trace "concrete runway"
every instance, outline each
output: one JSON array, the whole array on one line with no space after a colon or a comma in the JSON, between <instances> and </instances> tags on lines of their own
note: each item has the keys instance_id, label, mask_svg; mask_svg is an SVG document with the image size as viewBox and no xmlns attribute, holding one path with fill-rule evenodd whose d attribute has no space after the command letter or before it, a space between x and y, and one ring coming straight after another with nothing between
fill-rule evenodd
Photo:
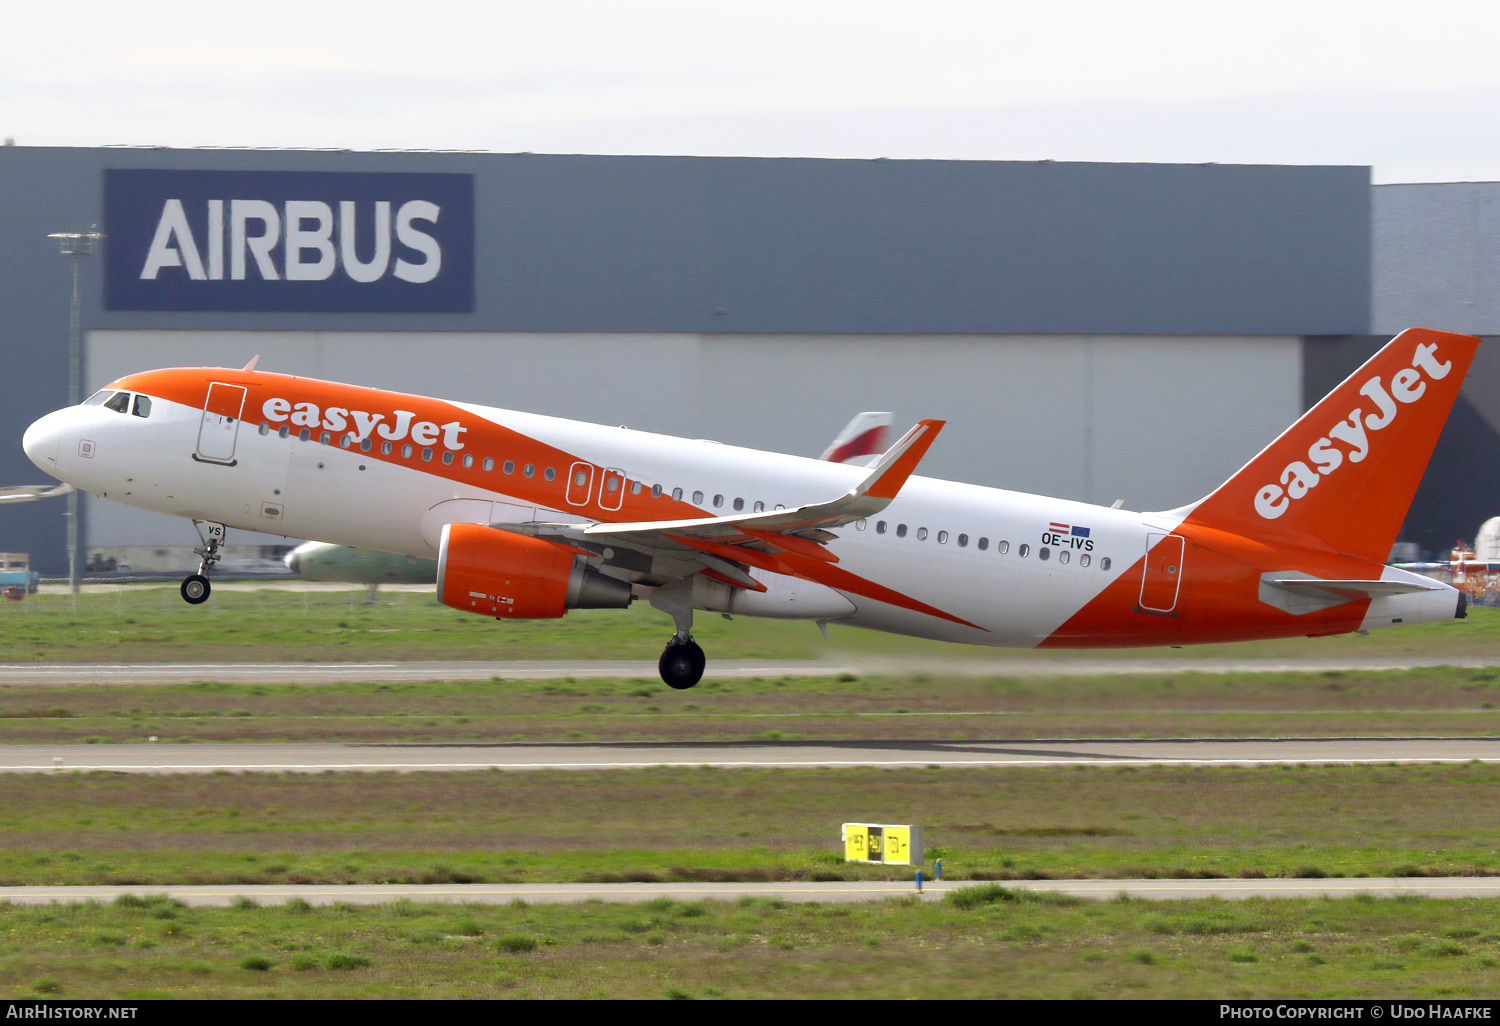
<instances>
[{"instance_id":1,"label":"concrete runway","mask_svg":"<svg viewBox=\"0 0 1500 1026\"><path fill-rule=\"evenodd\" d=\"M367 663L190 663L159 664L0 664L0 686L151 685L180 684L207 681L240 684L287 684L310 685L356 682L391 683L504 680L589 679L644 679L656 684L660 681L656 660L560 661L426 661ZM856 672L851 664L834 661L772 660L723 660L712 663L713 676L723 679L776 678L783 676L831 677L846 672Z\"/></svg>"},{"instance_id":2,"label":"concrete runway","mask_svg":"<svg viewBox=\"0 0 1500 1026\"><path fill-rule=\"evenodd\" d=\"M8 745L0 746L0 772L115 772L147 774L233 772L395 772L503 770L600 770L675 767L867 768L1097 766L1401 763L1500 762L1500 737L1459 738L1311 738L1289 739L970 741L759 742L506 744L489 743Z\"/></svg>"},{"instance_id":3,"label":"concrete runway","mask_svg":"<svg viewBox=\"0 0 1500 1026\"><path fill-rule=\"evenodd\" d=\"M735 901L743 897L776 898L792 902L846 903L915 898L939 902L951 890L983 885L976 882L926 881L919 895L912 879L895 881L686 884L248 885L202 886L84 886L0 887L0 901L29 905L93 901L110 902L123 893L166 894L189 905L226 907L242 896L270 907L298 897L316 906L341 902L366 906L404 899L427 903L507 904L518 899L533 904L579 903L590 899L614 903L639 903L663 897L681 901ZM1095 900L1111 900L1125 893L1137 899L1160 900L1217 897L1222 899L1347 897L1362 893L1385 897L1401 894L1451 898L1500 897L1500 878L1307 879L1178 881L1174 880L1060 880L1003 882L1005 888L1062 893Z\"/></svg>"},{"instance_id":4,"label":"concrete runway","mask_svg":"<svg viewBox=\"0 0 1500 1026\"><path fill-rule=\"evenodd\" d=\"M659 679L655 660L539 660L535 661L416 661L357 663L0 664L0 686L81 685L157 685L212 681L243 684L315 684L358 682L398 683L403 682L563 679L641 679L656 683ZM993 659L940 661L845 654L814 660L710 660L707 677L720 679L777 678L783 676L834 677L844 673L879 674L942 673L969 676L1031 677L1185 673L1241 674L1256 673L1404 670L1440 665L1473 668L1500 667L1500 657L1383 656L1360 658L1259 659L1133 658L1129 657L1067 658L1044 655L998 655Z\"/></svg>"}]
</instances>

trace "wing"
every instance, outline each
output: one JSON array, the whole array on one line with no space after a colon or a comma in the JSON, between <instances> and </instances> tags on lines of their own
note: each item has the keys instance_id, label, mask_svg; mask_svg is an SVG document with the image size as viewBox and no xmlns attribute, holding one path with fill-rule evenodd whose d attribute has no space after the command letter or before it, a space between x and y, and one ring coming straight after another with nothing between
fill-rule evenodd
<instances>
[{"instance_id":1,"label":"wing","mask_svg":"<svg viewBox=\"0 0 1500 1026\"><path fill-rule=\"evenodd\" d=\"M944 426L944 421L922 420L886 451L858 484L833 500L787 509L683 520L618 523L511 523L490 525L500 529L563 541L595 553L622 546L654 558L650 576L665 580L709 570L741 587L763 590L744 568L751 567L796 575L802 562L833 564L838 559L823 546L835 537L827 531L882 512L903 487ZM665 565L658 565L657 557L666 555ZM673 559L685 565L671 567Z\"/></svg>"},{"instance_id":2,"label":"wing","mask_svg":"<svg viewBox=\"0 0 1500 1026\"><path fill-rule=\"evenodd\" d=\"M790 509L684 520L623 523L565 524L561 523L493 524L496 528L553 539L602 556L606 562L629 569L633 582L655 586L702 573L728 584L755 592L766 589L749 571L755 569L806 579L845 592L979 629L983 629L955 615L836 566L839 559L824 546L836 537L829 530L881 513L899 493L944 426L945 421L922 420L885 452L856 486L837 498Z\"/></svg>"}]
</instances>

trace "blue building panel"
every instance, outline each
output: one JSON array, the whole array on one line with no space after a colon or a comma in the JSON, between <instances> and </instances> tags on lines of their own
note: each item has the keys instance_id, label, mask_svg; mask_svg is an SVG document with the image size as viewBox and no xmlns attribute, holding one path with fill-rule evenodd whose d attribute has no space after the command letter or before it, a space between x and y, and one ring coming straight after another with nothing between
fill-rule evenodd
<instances>
[{"instance_id":1,"label":"blue building panel","mask_svg":"<svg viewBox=\"0 0 1500 1026\"><path fill-rule=\"evenodd\" d=\"M107 310L361 312L472 312L474 303L473 176L458 174L109 169L104 171L104 226L109 241L104 304Z\"/></svg>"}]
</instances>

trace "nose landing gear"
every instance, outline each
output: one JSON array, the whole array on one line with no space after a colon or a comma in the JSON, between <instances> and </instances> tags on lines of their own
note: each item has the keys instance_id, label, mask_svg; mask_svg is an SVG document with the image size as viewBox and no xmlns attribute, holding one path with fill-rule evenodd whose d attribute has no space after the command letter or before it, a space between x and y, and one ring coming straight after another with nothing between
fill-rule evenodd
<instances>
[{"instance_id":1,"label":"nose landing gear","mask_svg":"<svg viewBox=\"0 0 1500 1026\"><path fill-rule=\"evenodd\" d=\"M199 572L185 578L181 583L180 592L184 600L190 604L200 604L207 601L211 593L211 584L206 575L209 568L221 559L220 551L226 535L224 524L195 521L194 525L198 532L203 545L192 550L200 556Z\"/></svg>"}]
</instances>

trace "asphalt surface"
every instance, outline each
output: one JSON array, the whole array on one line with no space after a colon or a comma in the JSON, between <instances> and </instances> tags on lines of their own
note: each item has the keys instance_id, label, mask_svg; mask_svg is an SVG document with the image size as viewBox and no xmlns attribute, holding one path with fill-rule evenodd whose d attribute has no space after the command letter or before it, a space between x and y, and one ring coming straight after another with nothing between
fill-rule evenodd
<instances>
[{"instance_id":1,"label":"asphalt surface","mask_svg":"<svg viewBox=\"0 0 1500 1026\"><path fill-rule=\"evenodd\" d=\"M303 885L0 887L0 900L23 905L93 901L110 902L123 893L166 894L189 905L226 907L242 896L264 905L277 905L298 897L313 905L382 903L405 899L421 902L507 904L518 899L533 904L577 903L590 900L634 904L664 897L682 901L776 898L793 902L846 903L912 898L940 902L949 891L980 885L972 882L926 880L918 893L913 874L908 880L894 881L691 884L633 884ZM1095 900L1111 900L1125 894L1137 899L1164 900L1217 897L1222 899L1347 897L1362 893L1386 897L1402 894L1452 898L1500 897L1500 878L1452 878L1217 880L1078 880L1006 881L1005 888L1062 893Z\"/></svg>"},{"instance_id":2,"label":"asphalt surface","mask_svg":"<svg viewBox=\"0 0 1500 1026\"><path fill-rule=\"evenodd\" d=\"M0 745L0 772L111 772L152 774L232 772L362 772L598 770L668 767L866 768L1095 766L1404 763L1500 762L1500 737L1453 738L1338 738L1158 740L950 741L761 742L502 744L483 743L247 744L134 744Z\"/></svg>"},{"instance_id":3,"label":"asphalt surface","mask_svg":"<svg viewBox=\"0 0 1500 1026\"><path fill-rule=\"evenodd\" d=\"M285 683L309 685L356 682L396 683L405 682L561 679L659 679L656 660L540 660L532 661L431 661L304 663L46 664L0 664L0 686L77 685L160 685L208 681L251 684ZM1253 673L1405 670L1432 666L1500 667L1500 657L1422 657L1402 656L1318 659L1267 659L1055 658L1044 656L999 656L993 659L939 661L845 654L816 660L710 660L706 677L724 679L775 678L783 676L833 677L843 674L949 673L958 675L1028 677L1187 673L1241 674Z\"/></svg>"}]
</instances>

